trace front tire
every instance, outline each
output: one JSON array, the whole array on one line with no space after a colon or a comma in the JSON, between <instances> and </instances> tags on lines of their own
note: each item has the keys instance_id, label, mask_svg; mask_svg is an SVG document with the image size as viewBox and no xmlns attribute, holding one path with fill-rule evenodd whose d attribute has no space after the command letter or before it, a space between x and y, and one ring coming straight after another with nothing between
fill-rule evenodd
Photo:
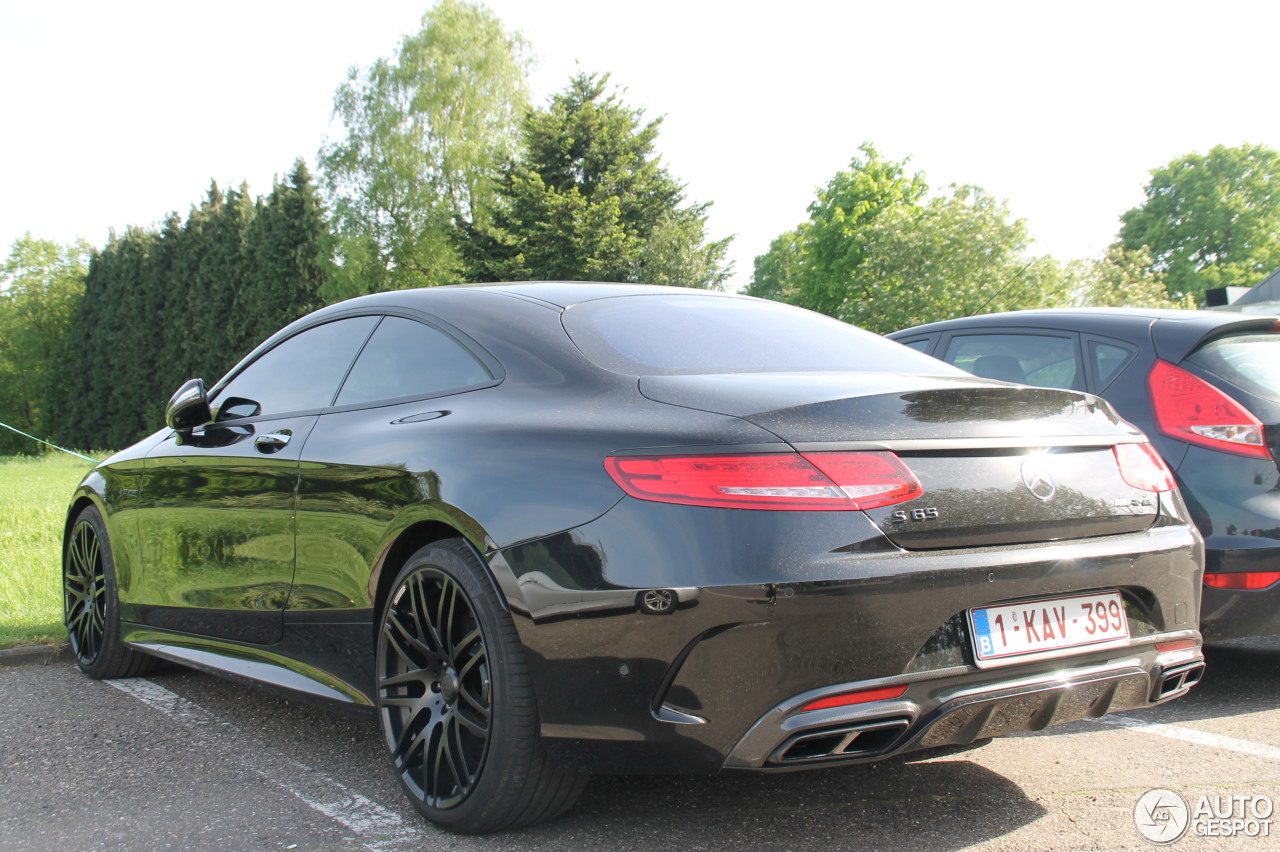
<instances>
[{"instance_id":1,"label":"front tire","mask_svg":"<svg viewBox=\"0 0 1280 852\"><path fill-rule=\"evenodd\" d=\"M513 624L477 555L464 539L448 539L417 550L397 576L381 616L376 659L376 705L389 761L409 799L430 822L459 833L483 833L527 825L554 817L571 807L584 787L587 777L552 765L539 738L535 698L522 646Z\"/></svg>"},{"instance_id":2,"label":"front tire","mask_svg":"<svg viewBox=\"0 0 1280 852\"><path fill-rule=\"evenodd\" d=\"M129 648L120 639L119 609L114 561L102 516L95 506L89 505L77 515L64 546L64 619L77 665L84 674L97 680L147 675L159 665L157 659Z\"/></svg>"}]
</instances>

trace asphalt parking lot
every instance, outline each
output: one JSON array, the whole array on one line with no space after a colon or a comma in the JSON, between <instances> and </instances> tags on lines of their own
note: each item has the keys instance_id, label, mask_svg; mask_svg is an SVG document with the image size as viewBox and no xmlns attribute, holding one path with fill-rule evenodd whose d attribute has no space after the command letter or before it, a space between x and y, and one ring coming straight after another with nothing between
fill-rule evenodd
<instances>
[{"instance_id":1,"label":"asphalt parking lot","mask_svg":"<svg viewBox=\"0 0 1280 852\"><path fill-rule=\"evenodd\" d=\"M416 850L601 849L615 850L822 849L1003 850L1054 849L1280 850L1280 640L1272 637L1210 648L1208 675L1190 696L1162 707L995 741L961 753L915 755L867 765L770 776L730 773L714 777L598 777L576 808L557 821L523 831L480 838L449 836L420 821L383 764L375 726L197 672L172 667L142 681L94 682L65 662L0 668L0 850ZM1135 828L1134 805L1153 787L1177 791L1191 808L1236 809L1245 819L1208 817L1192 824L1184 838L1160 848ZM1275 815L1260 819L1267 802Z\"/></svg>"}]
</instances>

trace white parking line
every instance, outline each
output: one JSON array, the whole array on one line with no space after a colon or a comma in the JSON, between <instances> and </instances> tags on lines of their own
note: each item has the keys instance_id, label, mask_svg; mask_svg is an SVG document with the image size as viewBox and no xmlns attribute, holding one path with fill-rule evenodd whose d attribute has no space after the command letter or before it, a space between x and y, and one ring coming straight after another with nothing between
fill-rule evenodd
<instances>
[{"instance_id":1,"label":"white parking line","mask_svg":"<svg viewBox=\"0 0 1280 852\"><path fill-rule=\"evenodd\" d=\"M1097 723L1126 728L1140 732L1162 736L1173 739L1242 753L1271 760L1280 761L1280 748L1273 746L1205 732L1193 729L1160 723L1152 723L1125 716L1111 715L1087 720Z\"/></svg>"},{"instance_id":2,"label":"white parking line","mask_svg":"<svg viewBox=\"0 0 1280 852\"><path fill-rule=\"evenodd\" d=\"M187 699L163 687L144 679L105 680L109 685L137 699L188 729L195 738L212 751L222 754L350 830L365 847L376 852L398 852L403 849L420 849L427 827L410 825L398 815L312 768L264 747L263 743Z\"/></svg>"}]
</instances>

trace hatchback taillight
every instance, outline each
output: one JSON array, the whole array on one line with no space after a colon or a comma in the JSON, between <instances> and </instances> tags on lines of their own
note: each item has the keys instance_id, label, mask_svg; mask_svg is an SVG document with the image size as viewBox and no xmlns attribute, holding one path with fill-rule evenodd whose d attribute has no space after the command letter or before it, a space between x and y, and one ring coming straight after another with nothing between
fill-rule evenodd
<instances>
[{"instance_id":1,"label":"hatchback taillight","mask_svg":"<svg viewBox=\"0 0 1280 852\"><path fill-rule=\"evenodd\" d=\"M1243 572L1237 573L1205 574L1203 578L1205 584L1215 588L1235 590L1258 590L1268 588L1280 581L1280 572Z\"/></svg>"},{"instance_id":2,"label":"hatchback taillight","mask_svg":"<svg viewBox=\"0 0 1280 852\"><path fill-rule=\"evenodd\" d=\"M1148 378L1156 424L1160 431L1171 437L1201 446L1232 453L1270 459L1270 454L1265 446L1263 424L1243 406L1207 382L1185 370L1162 360L1157 360Z\"/></svg>"},{"instance_id":3,"label":"hatchback taillight","mask_svg":"<svg viewBox=\"0 0 1280 852\"><path fill-rule=\"evenodd\" d=\"M710 507L802 511L871 509L913 499L924 492L917 478L894 453L877 451L871 452L833 453L672 456L612 456L605 459L605 467L612 479L630 496L651 501Z\"/></svg>"},{"instance_id":4,"label":"hatchback taillight","mask_svg":"<svg viewBox=\"0 0 1280 852\"><path fill-rule=\"evenodd\" d=\"M1123 479L1130 486L1144 491L1161 492L1173 490L1175 483L1173 476L1167 466L1151 444L1144 442L1114 445L1113 452Z\"/></svg>"}]
</instances>

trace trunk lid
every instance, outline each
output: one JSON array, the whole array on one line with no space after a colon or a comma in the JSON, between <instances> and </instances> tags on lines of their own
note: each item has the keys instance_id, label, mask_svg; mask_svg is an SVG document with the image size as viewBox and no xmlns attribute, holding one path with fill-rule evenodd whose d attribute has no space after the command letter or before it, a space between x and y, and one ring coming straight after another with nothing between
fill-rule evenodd
<instances>
[{"instance_id":1,"label":"trunk lid","mask_svg":"<svg viewBox=\"0 0 1280 852\"><path fill-rule=\"evenodd\" d=\"M1039 542L1141 531L1155 523L1159 502L1155 493L1134 488L1123 479L1112 446L1143 440L1140 432L1121 418L1101 399L1073 391L1015 386L969 377L899 375L879 373L774 373L641 377L640 392L654 401L740 417L773 433L799 451L807 453L891 450L916 474L924 490L920 498L866 512L892 542L906 549L937 549Z\"/></svg>"}]
</instances>

